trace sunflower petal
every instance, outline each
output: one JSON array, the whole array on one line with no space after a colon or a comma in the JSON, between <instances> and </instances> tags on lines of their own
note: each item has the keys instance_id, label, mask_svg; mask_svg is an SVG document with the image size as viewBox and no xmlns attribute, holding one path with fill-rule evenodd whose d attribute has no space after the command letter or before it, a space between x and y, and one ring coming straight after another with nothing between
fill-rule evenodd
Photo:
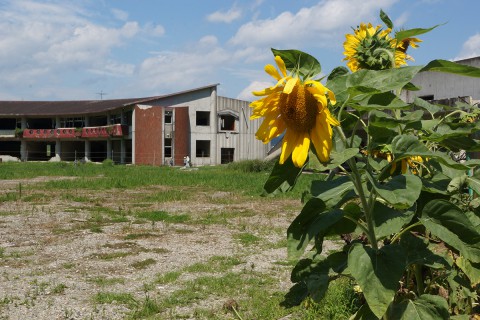
<instances>
[{"instance_id":1,"label":"sunflower petal","mask_svg":"<svg viewBox=\"0 0 480 320\"><path fill-rule=\"evenodd\" d=\"M310 141L309 134L306 132L297 137L294 149L292 153L292 160L295 166L299 168L301 168L304 164L305 163L308 156L308 153L310 145Z\"/></svg>"},{"instance_id":2,"label":"sunflower petal","mask_svg":"<svg viewBox=\"0 0 480 320\"><path fill-rule=\"evenodd\" d=\"M329 125L326 120L326 117L324 113L320 113L316 119L316 124L314 128L310 131L310 135L316 151L318 157L321 162L328 162L330 153L332 148L332 142L331 129Z\"/></svg>"},{"instance_id":3,"label":"sunflower petal","mask_svg":"<svg viewBox=\"0 0 480 320\"><path fill-rule=\"evenodd\" d=\"M287 130L283 138L282 145L282 150L279 161L279 164L283 164L289 157L292 153L293 150L295 146L295 132L291 131L292 130Z\"/></svg>"},{"instance_id":4,"label":"sunflower petal","mask_svg":"<svg viewBox=\"0 0 480 320\"><path fill-rule=\"evenodd\" d=\"M288 80L283 90L283 93L288 94L290 94L295 86L296 86L299 80L299 78L295 77L296 78L292 78L288 79Z\"/></svg>"},{"instance_id":5,"label":"sunflower petal","mask_svg":"<svg viewBox=\"0 0 480 320\"><path fill-rule=\"evenodd\" d=\"M276 63L284 77L288 76L287 75L287 72L285 64L283 60L280 56L276 55L275 58Z\"/></svg>"},{"instance_id":6,"label":"sunflower petal","mask_svg":"<svg viewBox=\"0 0 480 320\"><path fill-rule=\"evenodd\" d=\"M282 78L275 67L273 65L269 64L268 63L265 67L265 69L266 73L267 73L278 81L282 79Z\"/></svg>"}]
</instances>

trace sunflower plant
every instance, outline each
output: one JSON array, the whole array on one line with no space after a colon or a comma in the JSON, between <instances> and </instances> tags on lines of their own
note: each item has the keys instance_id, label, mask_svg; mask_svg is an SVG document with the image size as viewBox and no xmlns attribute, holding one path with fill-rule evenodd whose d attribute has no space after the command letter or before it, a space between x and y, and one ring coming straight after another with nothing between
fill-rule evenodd
<instances>
[{"instance_id":1,"label":"sunflower plant","mask_svg":"<svg viewBox=\"0 0 480 320\"><path fill-rule=\"evenodd\" d=\"M306 298L321 301L332 282L344 277L350 279L363 303L352 319L448 319L454 316L464 319L478 311L478 300L480 277L480 190L479 159L455 161L451 155L462 150L468 152L480 151L480 141L473 137L480 128L477 109L463 102L451 107L416 99L411 104L401 99L401 91L418 89L410 82L419 72L428 71L480 77L480 69L442 60L434 60L423 66L407 66L407 49L417 47L421 40L416 37L435 28L393 31L393 23L382 10L379 15L385 26L361 24L348 35L344 44L347 66L334 69L326 79L319 79L320 63L309 54L296 50L272 50L277 67L269 64L264 70L276 80L276 85L255 93L260 99L252 103L253 118L264 118L256 137L266 143L277 137L282 137L281 155L264 186L266 194L291 190L303 171L308 169L317 175L310 188L302 199L305 206L287 229L289 258L297 261L291 275L294 285L289 295L298 298L299 303ZM332 252L321 252L326 237L341 240L342 249Z\"/></svg>"}]
</instances>

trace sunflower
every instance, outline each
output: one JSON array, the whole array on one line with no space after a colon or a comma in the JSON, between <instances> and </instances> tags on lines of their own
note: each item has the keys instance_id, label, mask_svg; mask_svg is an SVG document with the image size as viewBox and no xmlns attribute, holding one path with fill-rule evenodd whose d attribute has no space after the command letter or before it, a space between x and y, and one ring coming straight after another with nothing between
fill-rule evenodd
<instances>
[{"instance_id":1,"label":"sunflower","mask_svg":"<svg viewBox=\"0 0 480 320\"><path fill-rule=\"evenodd\" d=\"M418 47L417 43L422 41L416 38L408 38L400 41L390 36L391 29L387 29L383 30L380 25L373 27L371 23L367 24L362 23L354 30L354 34L347 34L344 44L344 50L345 60L350 70L354 72L360 69L377 70L389 69L395 67L399 67L406 64L406 60L413 60L406 52L409 46L413 48ZM394 65L391 64L394 60Z\"/></svg>"},{"instance_id":2,"label":"sunflower","mask_svg":"<svg viewBox=\"0 0 480 320\"><path fill-rule=\"evenodd\" d=\"M256 138L266 143L285 133L282 142L282 148L279 163L283 164L292 154L292 161L296 167L302 167L307 159L309 149L312 142L319 160L327 163L332 147L332 126L339 126L338 122L330 113L327 107L327 95L331 103L335 105L335 95L318 81L309 79L305 80L294 74L287 74L285 63L280 56L276 56L275 60L280 72L271 64L265 65L265 71L278 81L275 85L258 92L252 92L256 96L265 96L249 104L253 109L251 119L265 117L256 134Z\"/></svg>"}]
</instances>

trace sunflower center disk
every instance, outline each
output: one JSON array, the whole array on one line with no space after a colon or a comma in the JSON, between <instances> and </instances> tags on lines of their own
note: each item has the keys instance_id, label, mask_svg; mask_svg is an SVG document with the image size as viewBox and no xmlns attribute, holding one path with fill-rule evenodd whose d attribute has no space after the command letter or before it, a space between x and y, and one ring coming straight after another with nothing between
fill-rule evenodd
<instances>
[{"instance_id":1,"label":"sunflower center disk","mask_svg":"<svg viewBox=\"0 0 480 320\"><path fill-rule=\"evenodd\" d=\"M316 115L318 112L317 101L309 91L302 85L296 85L290 94L281 93L279 105L280 107L280 112L285 123L288 128L298 132L308 132L315 126Z\"/></svg>"}]
</instances>

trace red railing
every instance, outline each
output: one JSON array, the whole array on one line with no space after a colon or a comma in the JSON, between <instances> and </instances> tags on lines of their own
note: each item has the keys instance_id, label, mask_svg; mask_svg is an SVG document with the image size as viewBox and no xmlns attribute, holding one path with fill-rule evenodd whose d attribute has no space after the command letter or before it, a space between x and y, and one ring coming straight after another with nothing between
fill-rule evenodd
<instances>
[{"instance_id":1,"label":"red railing","mask_svg":"<svg viewBox=\"0 0 480 320\"><path fill-rule=\"evenodd\" d=\"M34 139L49 139L53 138L57 139L85 138L112 137L119 137L123 136L128 135L128 126L126 125L115 124L115 125L95 127L73 128L40 129L24 129L22 135L23 138Z\"/></svg>"}]
</instances>

